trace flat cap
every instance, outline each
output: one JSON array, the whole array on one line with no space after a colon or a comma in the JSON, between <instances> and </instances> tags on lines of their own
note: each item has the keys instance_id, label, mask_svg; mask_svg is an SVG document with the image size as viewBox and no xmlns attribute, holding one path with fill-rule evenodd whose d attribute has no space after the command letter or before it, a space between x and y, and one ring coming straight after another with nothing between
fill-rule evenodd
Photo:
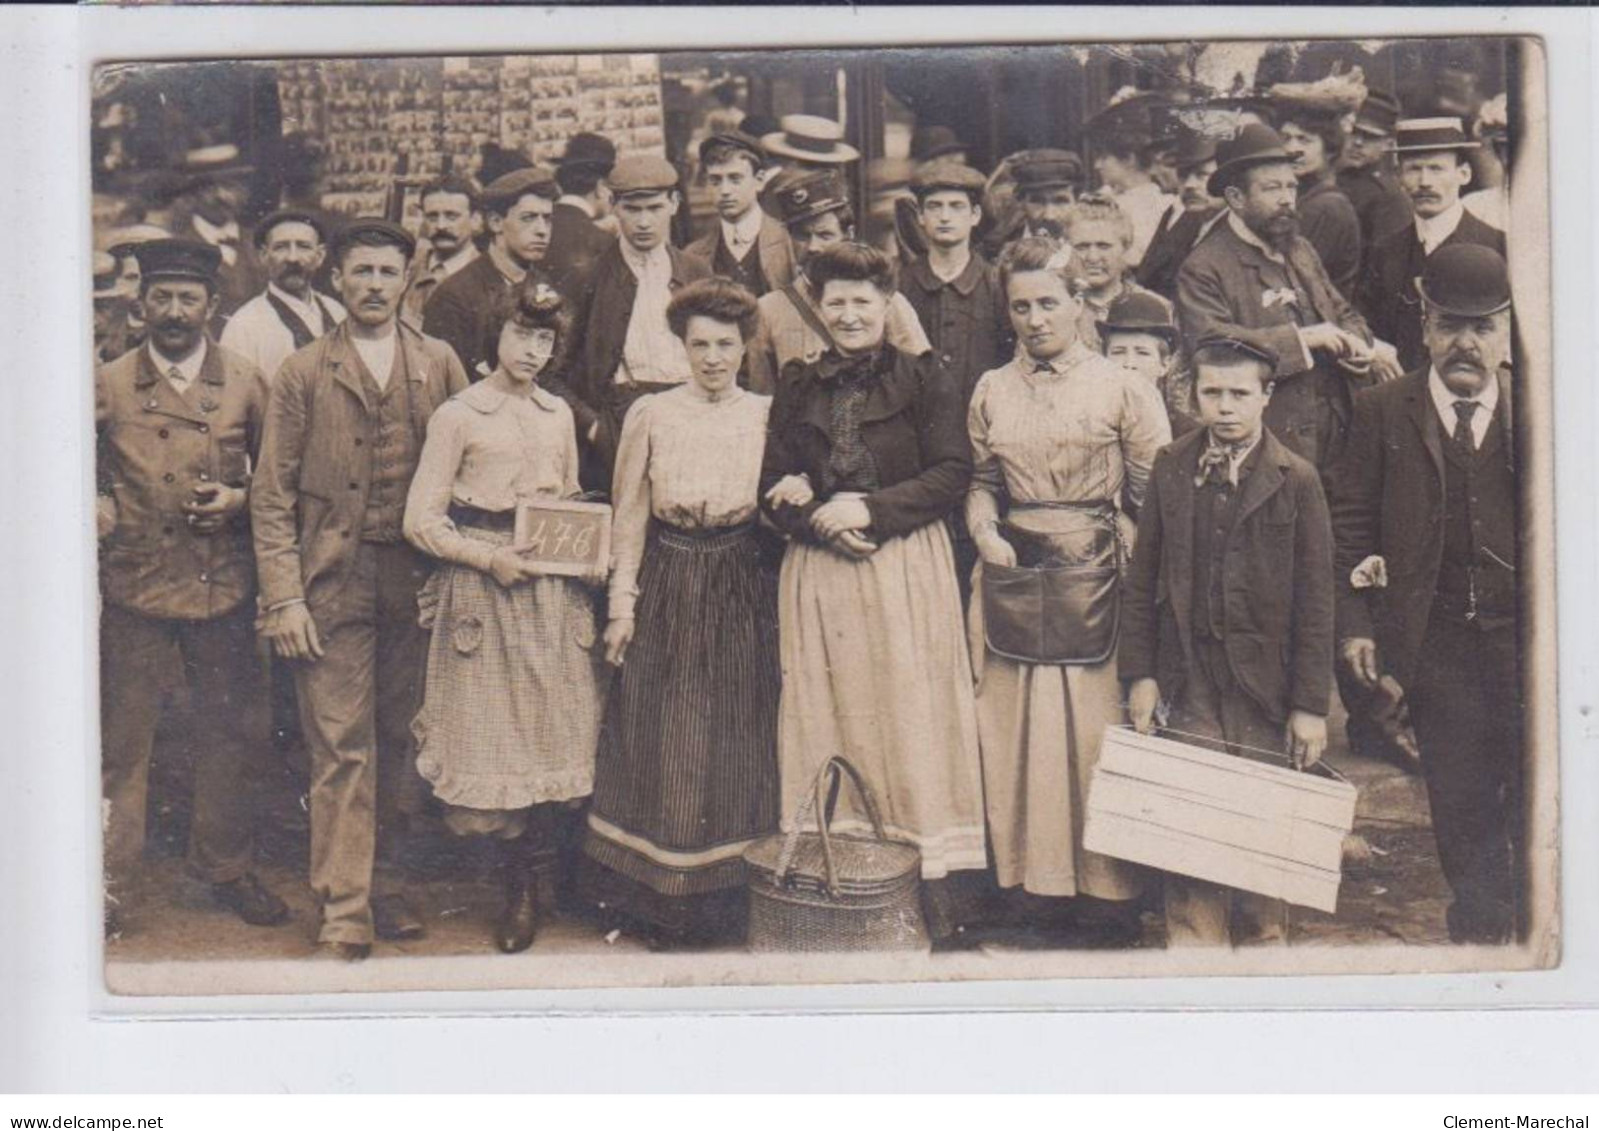
<instances>
[{"instance_id":1,"label":"flat cap","mask_svg":"<svg viewBox=\"0 0 1599 1131\"><path fill-rule=\"evenodd\" d=\"M280 209L267 215L254 227L253 238L254 245L258 250L264 247L273 229L282 223L299 223L311 227L317 234L319 241L326 242L328 235L323 219L308 211L296 209Z\"/></svg>"},{"instance_id":2,"label":"flat cap","mask_svg":"<svg viewBox=\"0 0 1599 1131\"><path fill-rule=\"evenodd\" d=\"M1461 119L1457 117L1435 117L1399 120L1395 129L1395 150L1397 154L1436 151L1478 149L1481 144L1467 135Z\"/></svg>"},{"instance_id":3,"label":"flat cap","mask_svg":"<svg viewBox=\"0 0 1599 1131\"><path fill-rule=\"evenodd\" d=\"M1264 164L1287 163L1291 161L1280 135L1271 127L1259 122L1245 122L1232 137L1218 142L1216 152L1217 168L1208 179L1207 190L1213 196L1220 197L1227 186L1233 183L1238 174L1249 168Z\"/></svg>"},{"instance_id":4,"label":"flat cap","mask_svg":"<svg viewBox=\"0 0 1599 1131\"><path fill-rule=\"evenodd\" d=\"M174 238L165 238L147 241L136 245L133 252L140 269L141 282L146 283L160 278L196 280L212 284L221 262L220 248L197 240Z\"/></svg>"},{"instance_id":5,"label":"flat cap","mask_svg":"<svg viewBox=\"0 0 1599 1131\"><path fill-rule=\"evenodd\" d=\"M1039 149L1026 152L1013 159L1012 173L1017 193L1068 186L1077 187L1085 180L1084 163L1076 153L1055 149Z\"/></svg>"},{"instance_id":6,"label":"flat cap","mask_svg":"<svg viewBox=\"0 0 1599 1131\"><path fill-rule=\"evenodd\" d=\"M508 207L528 194L555 200L561 194L552 170L544 166L534 165L512 170L503 174L484 187L482 201L489 206Z\"/></svg>"},{"instance_id":7,"label":"flat cap","mask_svg":"<svg viewBox=\"0 0 1599 1131\"><path fill-rule=\"evenodd\" d=\"M1158 295L1147 291L1126 291L1111 303L1101 327L1102 332L1137 332L1154 334L1164 338L1169 343L1175 343L1179 333L1171 304Z\"/></svg>"},{"instance_id":8,"label":"flat cap","mask_svg":"<svg viewBox=\"0 0 1599 1131\"><path fill-rule=\"evenodd\" d=\"M607 183L613 195L618 198L638 194L652 194L675 190L679 182L678 170L663 157L647 154L633 154L619 159L607 178Z\"/></svg>"},{"instance_id":9,"label":"flat cap","mask_svg":"<svg viewBox=\"0 0 1599 1131\"><path fill-rule=\"evenodd\" d=\"M707 152L719 148L728 148L747 153L754 159L758 167L765 167L768 157L759 139L740 130L713 133L701 142L698 152L701 162L705 161Z\"/></svg>"},{"instance_id":10,"label":"flat cap","mask_svg":"<svg viewBox=\"0 0 1599 1131\"><path fill-rule=\"evenodd\" d=\"M576 166L590 166L609 172L617 160L616 146L607 138L596 133L582 132L569 138L558 164L563 167Z\"/></svg>"},{"instance_id":11,"label":"flat cap","mask_svg":"<svg viewBox=\"0 0 1599 1131\"><path fill-rule=\"evenodd\" d=\"M835 169L817 169L791 173L772 186L770 197L782 222L789 226L834 210L847 209L850 205L845 179L841 172Z\"/></svg>"},{"instance_id":12,"label":"flat cap","mask_svg":"<svg viewBox=\"0 0 1599 1131\"><path fill-rule=\"evenodd\" d=\"M934 160L919 166L911 178L909 188L918 199L937 191L961 191L976 200L980 200L986 188L987 180L978 170L958 162L947 160Z\"/></svg>"},{"instance_id":13,"label":"flat cap","mask_svg":"<svg viewBox=\"0 0 1599 1131\"><path fill-rule=\"evenodd\" d=\"M349 220L343 224L333 238L332 254L335 260L339 259L345 249L353 245L387 244L402 250L408 261L414 253L416 244L414 236L402 226L382 218L370 217L357 217Z\"/></svg>"},{"instance_id":14,"label":"flat cap","mask_svg":"<svg viewBox=\"0 0 1599 1131\"><path fill-rule=\"evenodd\" d=\"M1212 332L1201 336L1194 346L1194 355L1211 351L1229 353L1237 357L1256 360L1266 364L1274 373L1279 363L1278 353L1268 344L1254 335L1235 331L1231 333Z\"/></svg>"},{"instance_id":15,"label":"flat cap","mask_svg":"<svg viewBox=\"0 0 1599 1131\"><path fill-rule=\"evenodd\" d=\"M1504 311L1512 305L1507 262L1492 248L1468 244L1445 244L1427 258L1417 288L1427 305L1444 313L1469 317L1480 317Z\"/></svg>"}]
</instances>

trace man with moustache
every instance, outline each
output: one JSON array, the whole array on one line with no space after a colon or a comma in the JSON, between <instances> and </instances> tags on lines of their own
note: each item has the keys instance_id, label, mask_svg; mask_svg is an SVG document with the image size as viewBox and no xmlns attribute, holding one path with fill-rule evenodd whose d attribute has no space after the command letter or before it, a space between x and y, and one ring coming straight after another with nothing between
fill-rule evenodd
<instances>
[{"instance_id":1,"label":"man with moustache","mask_svg":"<svg viewBox=\"0 0 1599 1131\"><path fill-rule=\"evenodd\" d=\"M1390 674L1403 688L1421 755L1440 860L1454 896L1447 918L1455 942L1489 944L1510 942L1517 925L1521 772L1521 690L1517 660L1517 480L1511 423L1512 389L1506 368L1510 351L1511 299L1506 263L1495 249L1456 242L1428 256L1418 287L1426 362L1400 380L1357 395L1348 446L1328 482L1336 550L1337 630L1340 663L1366 687Z\"/></svg>"},{"instance_id":2,"label":"man with moustache","mask_svg":"<svg viewBox=\"0 0 1599 1131\"><path fill-rule=\"evenodd\" d=\"M570 137L554 173L560 192L551 215L550 243L543 265L554 287L564 295L572 293L572 287L615 242L615 227L610 221L612 201L606 181L617 160L615 144L601 135L584 132Z\"/></svg>"},{"instance_id":3,"label":"man with moustache","mask_svg":"<svg viewBox=\"0 0 1599 1131\"><path fill-rule=\"evenodd\" d=\"M427 636L418 623L417 597L431 566L401 535L405 503L431 414L468 383L460 363L448 344L417 332L397 317L415 242L406 230L381 219L348 222L335 239L333 281L350 313L344 324L286 360L272 389L251 501L261 606L260 630L278 657L292 664L311 765L311 884L322 910L318 944L328 956L354 961L367 957L373 941L421 938L425 927L402 893L399 855L405 820L422 798L410 725L420 705Z\"/></svg>"},{"instance_id":4,"label":"man with moustache","mask_svg":"<svg viewBox=\"0 0 1599 1131\"><path fill-rule=\"evenodd\" d=\"M749 389L769 396L775 392L779 375L791 361L815 362L833 343L805 273L805 264L824 248L855 238L855 218L841 171L824 169L789 172L772 184L767 196L778 210L792 242L796 264L796 274L790 285L762 296L758 302L759 322L745 360ZM902 292L896 292L888 302L884 339L901 352L916 356L931 350L929 339L912 305Z\"/></svg>"},{"instance_id":5,"label":"man with moustache","mask_svg":"<svg viewBox=\"0 0 1599 1131\"><path fill-rule=\"evenodd\" d=\"M1361 229L1363 247L1369 251L1376 243L1410 224L1412 215L1409 199L1397 182L1389 154L1393 144L1393 134L1400 115L1400 106L1393 96L1382 91L1373 90L1368 92L1348 133L1337 173L1337 183L1355 209Z\"/></svg>"},{"instance_id":6,"label":"man with moustache","mask_svg":"<svg viewBox=\"0 0 1599 1131\"><path fill-rule=\"evenodd\" d=\"M588 489L608 491L622 423L631 404L643 395L676 387L689 378L688 358L682 343L666 323L666 309L675 288L712 274L707 263L668 244L672 220L680 206L677 169L662 157L633 154L618 161L607 180L621 234L573 289L575 354L571 375L571 403L584 453L583 482Z\"/></svg>"},{"instance_id":7,"label":"man with moustache","mask_svg":"<svg viewBox=\"0 0 1599 1131\"><path fill-rule=\"evenodd\" d=\"M1282 443L1320 469L1341 449L1353 387L1366 382L1376 359L1365 323L1334 287L1313 247L1297 232L1297 180L1291 160L1277 132L1259 122L1250 122L1217 148L1218 170L1209 177L1208 191L1225 199L1228 215L1189 255L1178 274L1178 311L1189 349L1203 337L1254 334L1277 359L1274 390L1265 414L1265 424Z\"/></svg>"},{"instance_id":8,"label":"man with moustache","mask_svg":"<svg viewBox=\"0 0 1599 1131\"><path fill-rule=\"evenodd\" d=\"M464 177L451 176L434 181L422 189L419 199L422 215L422 235L425 243L412 263L409 281L402 307L402 315L412 327L422 327L425 307L438 285L478 259L480 254L474 239L482 222L477 192L473 184Z\"/></svg>"},{"instance_id":9,"label":"man with moustache","mask_svg":"<svg viewBox=\"0 0 1599 1131\"><path fill-rule=\"evenodd\" d=\"M449 343L472 382L489 375L496 363L493 352L499 328L493 320L498 298L532 272L549 281L542 267L551 243L551 217L558 189L552 171L535 165L510 171L492 182L482 192L481 205L491 239L488 250L439 284L423 310L422 333Z\"/></svg>"},{"instance_id":10,"label":"man with moustache","mask_svg":"<svg viewBox=\"0 0 1599 1131\"><path fill-rule=\"evenodd\" d=\"M1154 234L1137 271L1137 283L1171 301L1175 299L1177 273L1188 254L1225 214L1225 203L1208 192L1207 183L1216 166L1216 141L1193 130L1182 128L1172 157L1178 177L1177 204L1166 212Z\"/></svg>"},{"instance_id":11,"label":"man with moustache","mask_svg":"<svg viewBox=\"0 0 1599 1131\"><path fill-rule=\"evenodd\" d=\"M328 332L347 316L344 307L335 300L316 291L311 283L325 259L325 232L320 219L310 212L283 209L264 218L254 231L254 245L270 279L265 289L240 307L228 320L219 340L223 347L252 361L270 381L288 356Z\"/></svg>"},{"instance_id":12,"label":"man with moustache","mask_svg":"<svg viewBox=\"0 0 1599 1131\"><path fill-rule=\"evenodd\" d=\"M1357 300L1376 336L1394 346L1400 363L1407 371L1426 364L1426 337L1422 328L1422 303L1415 282L1432 256L1443 247L1464 244L1488 247L1503 257L1506 251L1505 234L1470 214L1462 204L1461 193L1473 176L1468 154L1481 144L1468 138L1458 117L1401 120L1395 130L1400 184L1412 203L1414 221L1371 248Z\"/></svg>"},{"instance_id":13,"label":"man with moustache","mask_svg":"<svg viewBox=\"0 0 1599 1131\"><path fill-rule=\"evenodd\" d=\"M1009 231L996 233L992 244L995 263L1002 262L1006 248L1023 238L1044 237L1060 240L1063 234L1063 221L1085 179L1083 163L1076 153L1055 149L1039 149L1024 152L1012 158L1011 171L1017 208Z\"/></svg>"},{"instance_id":14,"label":"man with moustache","mask_svg":"<svg viewBox=\"0 0 1599 1131\"><path fill-rule=\"evenodd\" d=\"M794 271L793 253L785 227L760 206L759 198L767 179L766 156L758 140L739 132L713 134L701 143L699 153L702 174L713 195L719 221L714 229L688 247L688 253L709 264L713 273L740 283L757 298L791 283Z\"/></svg>"},{"instance_id":15,"label":"man with moustache","mask_svg":"<svg viewBox=\"0 0 1599 1131\"><path fill-rule=\"evenodd\" d=\"M272 926L287 918L287 908L252 873L256 748L266 740L265 701L253 634L255 578L250 544L249 465L260 441L267 398L266 380L252 362L207 341L205 327L216 309L220 253L198 241L159 239L139 244L140 300L148 320L149 341L102 367L96 374L97 526L101 547L102 774L108 938L125 929L138 912L137 890L145 833L148 769L163 698L180 681L191 693L197 754L188 867L209 888L213 899L253 925Z\"/></svg>"}]
</instances>

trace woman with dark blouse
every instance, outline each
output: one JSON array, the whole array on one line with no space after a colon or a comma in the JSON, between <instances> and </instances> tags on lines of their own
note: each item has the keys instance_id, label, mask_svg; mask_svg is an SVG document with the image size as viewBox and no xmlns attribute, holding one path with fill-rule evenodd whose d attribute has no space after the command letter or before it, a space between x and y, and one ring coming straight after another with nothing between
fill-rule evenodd
<instances>
[{"instance_id":1,"label":"woman with dark blouse","mask_svg":"<svg viewBox=\"0 0 1599 1131\"><path fill-rule=\"evenodd\" d=\"M973 469L960 391L929 354L905 355L884 342L885 316L896 285L889 257L863 244L845 242L820 253L807 267L834 347L814 363L792 362L782 372L771 416L762 473L763 505L790 539L779 581L779 617L783 687L779 718L779 764L785 822L791 821L823 762L840 753L859 769L877 796L890 835L920 848L930 929L936 944L954 942L963 916L955 896L988 865L972 676L945 517L963 500ZM868 829L859 809L842 809L834 827Z\"/></svg>"}]
</instances>

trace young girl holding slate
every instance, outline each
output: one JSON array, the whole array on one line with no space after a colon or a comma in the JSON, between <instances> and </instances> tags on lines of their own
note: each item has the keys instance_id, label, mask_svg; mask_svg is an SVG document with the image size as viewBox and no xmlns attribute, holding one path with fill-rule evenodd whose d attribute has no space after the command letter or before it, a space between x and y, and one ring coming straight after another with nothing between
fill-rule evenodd
<instances>
[{"instance_id":1,"label":"young girl holding slate","mask_svg":"<svg viewBox=\"0 0 1599 1131\"><path fill-rule=\"evenodd\" d=\"M500 949L511 953L530 947L539 921L539 878L554 875L564 820L572 804L591 793L605 669L596 647L596 608L589 580L547 575L512 546L517 504L525 500L578 496L578 456L572 412L563 400L538 387L538 379L562 345L568 323L560 294L531 278L507 294L502 328L495 334L498 364L492 375L453 397L434 414L407 503L403 532L412 543L444 563L418 598L432 625L424 705L415 722L419 771L445 806L445 821L455 833L491 836L499 847L507 901L495 935Z\"/></svg>"}]
</instances>

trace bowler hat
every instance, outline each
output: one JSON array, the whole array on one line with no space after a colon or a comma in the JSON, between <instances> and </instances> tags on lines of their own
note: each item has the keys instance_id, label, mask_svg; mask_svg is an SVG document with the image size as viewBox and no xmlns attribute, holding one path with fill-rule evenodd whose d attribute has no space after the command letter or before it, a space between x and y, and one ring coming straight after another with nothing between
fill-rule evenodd
<instances>
[{"instance_id":1,"label":"bowler hat","mask_svg":"<svg viewBox=\"0 0 1599 1131\"><path fill-rule=\"evenodd\" d=\"M558 163L560 167L589 166L608 173L617 161L616 147L610 140L598 134L585 132L576 134L569 138Z\"/></svg>"},{"instance_id":2,"label":"bowler hat","mask_svg":"<svg viewBox=\"0 0 1599 1131\"><path fill-rule=\"evenodd\" d=\"M606 179L613 196L619 199L632 195L661 193L677 189L679 177L677 169L663 157L645 154L633 154L620 158Z\"/></svg>"},{"instance_id":3,"label":"bowler hat","mask_svg":"<svg viewBox=\"0 0 1599 1131\"><path fill-rule=\"evenodd\" d=\"M1185 127L1178 131L1175 154L1175 167L1181 173L1215 159L1217 155L1217 143L1215 139Z\"/></svg>"},{"instance_id":4,"label":"bowler hat","mask_svg":"<svg viewBox=\"0 0 1599 1131\"><path fill-rule=\"evenodd\" d=\"M1279 363L1277 351L1262 339L1246 331L1237 330L1230 332L1213 332L1202 335L1194 344L1194 355L1216 351L1263 362L1274 373Z\"/></svg>"},{"instance_id":5,"label":"bowler hat","mask_svg":"<svg viewBox=\"0 0 1599 1131\"><path fill-rule=\"evenodd\" d=\"M783 178L771 188L771 199L778 211L779 218L787 227L828 212L849 208L850 202L842 172L834 168L793 173Z\"/></svg>"},{"instance_id":6,"label":"bowler hat","mask_svg":"<svg viewBox=\"0 0 1599 1131\"><path fill-rule=\"evenodd\" d=\"M1470 317L1479 317L1504 311L1512 305L1506 260L1492 248L1471 244L1445 244L1428 257L1417 287L1425 303L1432 308L1448 314Z\"/></svg>"},{"instance_id":7,"label":"bowler hat","mask_svg":"<svg viewBox=\"0 0 1599 1131\"><path fill-rule=\"evenodd\" d=\"M490 182L483 190L482 199L485 206L497 213L509 208L524 196L533 195L554 201L559 195L559 188L550 169L544 166L534 165L507 172Z\"/></svg>"},{"instance_id":8,"label":"bowler hat","mask_svg":"<svg viewBox=\"0 0 1599 1131\"><path fill-rule=\"evenodd\" d=\"M927 162L958 153L965 153L969 148L950 127L939 125L935 125L914 131L912 138L910 155L913 160L919 162Z\"/></svg>"},{"instance_id":9,"label":"bowler hat","mask_svg":"<svg viewBox=\"0 0 1599 1131\"><path fill-rule=\"evenodd\" d=\"M1461 119L1457 117L1434 117L1399 120L1395 129L1395 151L1399 154L1437 151L1477 149L1481 145L1467 135Z\"/></svg>"},{"instance_id":10,"label":"bowler hat","mask_svg":"<svg viewBox=\"0 0 1599 1131\"><path fill-rule=\"evenodd\" d=\"M814 164L845 164L860 157L859 151L843 142L844 132L841 124L830 119L813 115L791 114L781 117L779 130L761 138L761 144L769 154Z\"/></svg>"},{"instance_id":11,"label":"bowler hat","mask_svg":"<svg viewBox=\"0 0 1599 1131\"><path fill-rule=\"evenodd\" d=\"M256 225L253 235L253 243L258 250L264 248L273 228L284 223L299 223L309 226L315 231L320 242L326 242L328 235L323 219L310 212L297 209L280 209L269 214Z\"/></svg>"},{"instance_id":12,"label":"bowler hat","mask_svg":"<svg viewBox=\"0 0 1599 1131\"><path fill-rule=\"evenodd\" d=\"M381 218L371 217L358 217L345 222L333 237L332 257L336 262L341 260L344 250L353 245L366 245L369 241L394 246L402 251L408 261L415 252L415 239L409 231L400 225Z\"/></svg>"},{"instance_id":13,"label":"bowler hat","mask_svg":"<svg viewBox=\"0 0 1599 1131\"><path fill-rule=\"evenodd\" d=\"M1352 129L1372 136L1389 137L1393 134L1401 112L1400 104L1392 95L1380 90L1370 90L1358 111Z\"/></svg>"},{"instance_id":14,"label":"bowler hat","mask_svg":"<svg viewBox=\"0 0 1599 1131\"><path fill-rule=\"evenodd\" d=\"M209 284L214 283L216 274L221 262L221 253L218 247L194 239L166 238L142 242L132 249L140 268L141 284L162 278L198 280Z\"/></svg>"},{"instance_id":15,"label":"bowler hat","mask_svg":"<svg viewBox=\"0 0 1599 1131\"><path fill-rule=\"evenodd\" d=\"M765 167L767 160L767 155L758 139L740 130L732 130L712 134L701 142L697 152L703 165L707 153L716 148L725 148L747 153L754 159L758 168Z\"/></svg>"},{"instance_id":16,"label":"bowler hat","mask_svg":"<svg viewBox=\"0 0 1599 1131\"><path fill-rule=\"evenodd\" d=\"M1259 122L1249 122L1242 125L1233 137L1218 142L1216 149L1217 169L1208 177L1207 190L1212 196L1219 197L1241 172L1256 165L1278 163L1288 164L1291 160L1280 136L1274 129Z\"/></svg>"},{"instance_id":17,"label":"bowler hat","mask_svg":"<svg viewBox=\"0 0 1599 1131\"><path fill-rule=\"evenodd\" d=\"M1021 194L1036 190L1064 187L1080 188L1084 180L1084 167L1081 159L1076 153L1057 149L1037 149L1018 155L1012 160L1012 175L1017 193Z\"/></svg>"},{"instance_id":18,"label":"bowler hat","mask_svg":"<svg viewBox=\"0 0 1599 1131\"><path fill-rule=\"evenodd\" d=\"M959 191L965 193L976 202L980 202L987 185L986 178L977 170L958 162L946 160L928 161L916 169L909 183L910 190L919 200L936 191Z\"/></svg>"},{"instance_id":19,"label":"bowler hat","mask_svg":"<svg viewBox=\"0 0 1599 1131\"><path fill-rule=\"evenodd\" d=\"M1157 294L1141 291L1126 291L1109 305L1105 319L1101 324L1102 333L1121 331L1147 333L1164 338L1170 346L1175 344L1179 334L1171 304Z\"/></svg>"}]
</instances>

